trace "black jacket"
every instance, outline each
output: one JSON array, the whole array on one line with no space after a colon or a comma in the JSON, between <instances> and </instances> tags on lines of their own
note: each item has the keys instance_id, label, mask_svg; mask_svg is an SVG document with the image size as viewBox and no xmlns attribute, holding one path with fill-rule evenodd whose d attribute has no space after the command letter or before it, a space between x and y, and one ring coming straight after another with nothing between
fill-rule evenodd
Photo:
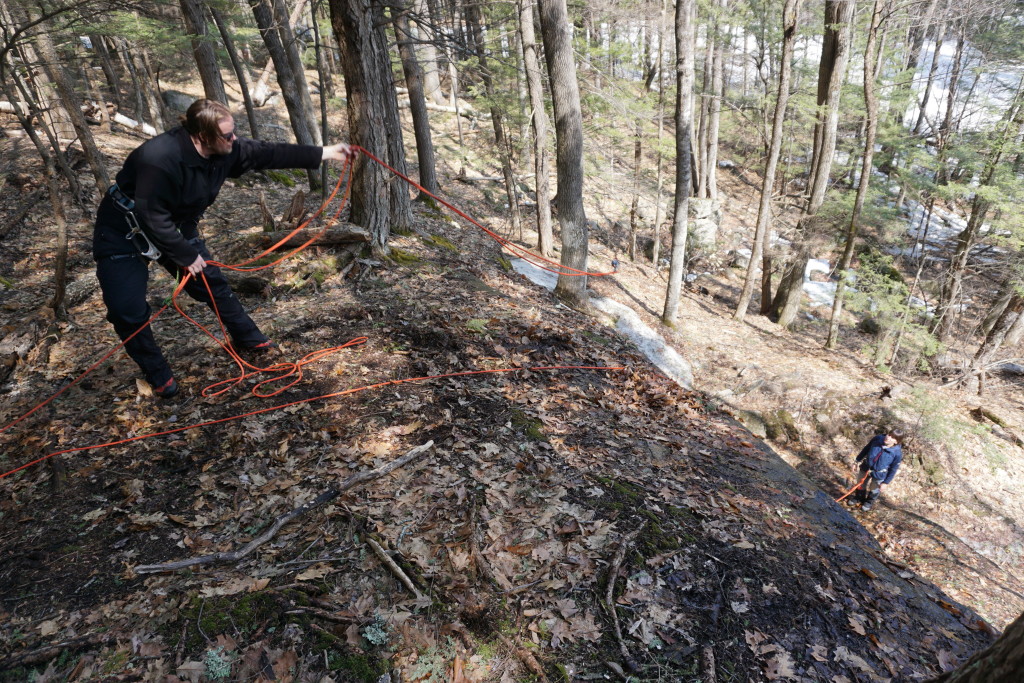
<instances>
[{"instance_id":1,"label":"black jacket","mask_svg":"<svg viewBox=\"0 0 1024 683\"><path fill-rule=\"evenodd\" d=\"M271 143L241 138L236 139L229 154L203 158L197 151L186 130L180 126L147 141L130 153L115 179L121 191L135 200L135 216L157 248L177 264L184 267L195 261L199 251L186 241L197 236L199 222L204 212L215 200L227 177L238 177L251 170L293 168L315 169L322 160L322 148L317 146ZM94 234L93 255L97 260L112 255L134 253L134 249L125 237L129 230L124 214L116 207L109 195L105 195L99 206Z\"/></svg>"}]
</instances>

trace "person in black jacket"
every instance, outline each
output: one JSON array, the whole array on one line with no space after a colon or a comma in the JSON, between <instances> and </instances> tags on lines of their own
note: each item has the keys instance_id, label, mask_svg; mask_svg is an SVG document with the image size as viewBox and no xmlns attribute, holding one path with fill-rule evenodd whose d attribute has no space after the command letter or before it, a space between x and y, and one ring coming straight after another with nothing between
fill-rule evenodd
<instances>
[{"instance_id":1,"label":"person in black jacket","mask_svg":"<svg viewBox=\"0 0 1024 683\"><path fill-rule=\"evenodd\" d=\"M276 346L262 333L235 296L219 268L207 264L211 257L197 228L205 210L214 202L225 180L252 170L292 168L316 169L323 161L345 161L353 152L344 142L325 147L265 142L236 137L231 112L219 102L200 98L191 105L177 127L147 141L130 153L112 186L99 204L94 232L93 255L108 317L130 357L135 361L158 396L168 398L178 393L177 384L149 326L142 327L153 313L146 299L149 261L155 260L176 278L192 275L184 289L190 296L216 309L236 349L271 350ZM199 273L209 285L212 299Z\"/></svg>"},{"instance_id":2,"label":"person in black jacket","mask_svg":"<svg viewBox=\"0 0 1024 683\"><path fill-rule=\"evenodd\" d=\"M859 480L864 479L851 499L851 504L861 503L861 510L869 511L886 486L890 484L898 471L902 461L902 443L905 433L899 429L891 429L886 432L873 437L857 456L854 463L854 470Z\"/></svg>"}]
</instances>

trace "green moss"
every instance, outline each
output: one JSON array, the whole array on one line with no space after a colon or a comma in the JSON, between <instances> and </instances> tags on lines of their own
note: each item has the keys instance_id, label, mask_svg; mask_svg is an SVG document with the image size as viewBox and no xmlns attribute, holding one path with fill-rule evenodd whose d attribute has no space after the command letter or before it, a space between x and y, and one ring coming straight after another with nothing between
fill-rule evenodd
<instances>
[{"instance_id":1,"label":"green moss","mask_svg":"<svg viewBox=\"0 0 1024 683\"><path fill-rule=\"evenodd\" d=\"M294 177L290 174L288 172L275 170L267 170L263 172L269 180L282 184L290 188L295 187L296 181Z\"/></svg>"},{"instance_id":2,"label":"green moss","mask_svg":"<svg viewBox=\"0 0 1024 683\"><path fill-rule=\"evenodd\" d=\"M376 681L388 671L388 661L381 659L373 659L366 655L342 653L336 650L330 650L327 655L327 664L330 671L346 672L344 680L372 682Z\"/></svg>"},{"instance_id":3,"label":"green moss","mask_svg":"<svg viewBox=\"0 0 1024 683\"><path fill-rule=\"evenodd\" d=\"M547 438L543 431L543 424L539 419L530 417L525 413L518 409L512 411L511 420L512 425L522 432L528 439L535 441L547 441Z\"/></svg>"},{"instance_id":4,"label":"green moss","mask_svg":"<svg viewBox=\"0 0 1024 683\"><path fill-rule=\"evenodd\" d=\"M128 650L117 650L110 658L105 661L101 670L103 674L109 675L118 672L123 671L129 660L129 654Z\"/></svg>"},{"instance_id":5,"label":"green moss","mask_svg":"<svg viewBox=\"0 0 1024 683\"><path fill-rule=\"evenodd\" d=\"M245 267L256 268L266 266L276 261L281 258L281 255L272 253L266 256L263 256Z\"/></svg>"},{"instance_id":6,"label":"green moss","mask_svg":"<svg viewBox=\"0 0 1024 683\"><path fill-rule=\"evenodd\" d=\"M280 625L282 616L280 606L274 596L265 592L254 592L238 596L226 596L206 599L196 596L181 610L179 619L165 625L164 634L174 646L183 645L186 651L196 651L206 646L206 639L203 634L212 638L219 634L238 631L244 634L253 632L262 627L272 627Z\"/></svg>"},{"instance_id":7,"label":"green moss","mask_svg":"<svg viewBox=\"0 0 1024 683\"><path fill-rule=\"evenodd\" d=\"M422 192L417 195L414 201L421 203L430 208L434 214L441 216L440 206L439 202L432 197Z\"/></svg>"},{"instance_id":8,"label":"green moss","mask_svg":"<svg viewBox=\"0 0 1024 683\"><path fill-rule=\"evenodd\" d=\"M596 480L614 496L622 498L634 503L642 501L644 495L636 487L626 482L619 481L611 478L598 476Z\"/></svg>"},{"instance_id":9,"label":"green moss","mask_svg":"<svg viewBox=\"0 0 1024 683\"><path fill-rule=\"evenodd\" d=\"M614 343L612 340L592 332L584 330L583 335L589 339L605 346L610 346Z\"/></svg>"},{"instance_id":10,"label":"green moss","mask_svg":"<svg viewBox=\"0 0 1024 683\"><path fill-rule=\"evenodd\" d=\"M411 265L421 262L420 258L411 252L401 249L395 248L391 248L389 255L389 259L393 262L399 265Z\"/></svg>"},{"instance_id":11,"label":"green moss","mask_svg":"<svg viewBox=\"0 0 1024 683\"><path fill-rule=\"evenodd\" d=\"M800 441L800 434L793 417L789 411L783 409L779 409L764 414L762 417L765 425L766 435L768 439L775 441Z\"/></svg>"},{"instance_id":12,"label":"green moss","mask_svg":"<svg viewBox=\"0 0 1024 683\"><path fill-rule=\"evenodd\" d=\"M405 237L411 236L415 233L411 227L395 227L391 229L391 233L397 235Z\"/></svg>"},{"instance_id":13,"label":"green moss","mask_svg":"<svg viewBox=\"0 0 1024 683\"><path fill-rule=\"evenodd\" d=\"M513 267L511 261L507 258L499 254L496 258L498 265L507 273L513 272Z\"/></svg>"},{"instance_id":14,"label":"green moss","mask_svg":"<svg viewBox=\"0 0 1024 683\"><path fill-rule=\"evenodd\" d=\"M430 235L422 239L425 243L440 247L448 250L454 253L460 252L457 246L445 237L438 235Z\"/></svg>"}]
</instances>

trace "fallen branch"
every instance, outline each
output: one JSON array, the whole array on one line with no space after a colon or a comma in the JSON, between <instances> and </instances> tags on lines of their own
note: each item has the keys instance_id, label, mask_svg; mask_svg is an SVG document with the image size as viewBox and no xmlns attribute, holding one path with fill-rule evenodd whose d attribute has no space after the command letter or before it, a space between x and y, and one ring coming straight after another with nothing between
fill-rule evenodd
<instances>
[{"instance_id":1,"label":"fallen branch","mask_svg":"<svg viewBox=\"0 0 1024 683\"><path fill-rule=\"evenodd\" d=\"M943 389L966 382L971 377L985 373L992 369L1004 364L1018 363L1024 359L1018 357L1016 358L1008 358L990 362L978 368L973 369L969 369L957 377L942 384L938 388Z\"/></svg>"},{"instance_id":2,"label":"fallen branch","mask_svg":"<svg viewBox=\"0 0 1024 683\"><path fill-rule=\"evenodd\" d=\"M194 566L228 562L237 562L249 555L257 548L272 539L284 525L311 510L335 499L343 492L360 484L385 476L393 471L406 465L415 460L434 446L432 440L411 450L403 456L379 468L355 474L336 488L329 488L314 499L299 507L278 517L270 528L237 551L216 553L173 562L150 565L139 565L134 568L135 574L144 574L174 571Z\"/></svg>"},{"instance_id":3,"label":"fallen branch","mask_svg":"<svg viewBox=\"0 0 1024 683\"><path fill-rule=\"evenodd\" d=\"M614 592L619 570L629 548L638 535L645 529L646 521L637 528L624 536L616 552L609 570L605 601L606 607L612 618L616 637L620 647L620 651L627 666L631 671L635 671L637 668L630 655L622 635L621 629L614 602Z\"/></svg>"},{"instance_id":4,"label":"fallen branch","mask_svg":"<svg viewBox=\"0 0 1024 683\"><path fill-rule=\"evenodd\" d=\"M409 591L413 594L417 601L424 599L423 595L416 587L408 576L402 569L388 554L378 542L371 537L367 537L366 542L378 557Z\"/></svg>"},{"instance_id":5,"label":"fallen branch","mask_svg":"<svg viewBox=\"0 0 1024 683\"><path fill-rule=\"evenodd\" d=\"M112 633L94 633L43 647L27 652L9 657L0 663L0 671L9 671L18 667L31 666L52 660L68 649L73 651L96 645L105 645L115 640L116 636Z\"/></svg>"}]
</instances>

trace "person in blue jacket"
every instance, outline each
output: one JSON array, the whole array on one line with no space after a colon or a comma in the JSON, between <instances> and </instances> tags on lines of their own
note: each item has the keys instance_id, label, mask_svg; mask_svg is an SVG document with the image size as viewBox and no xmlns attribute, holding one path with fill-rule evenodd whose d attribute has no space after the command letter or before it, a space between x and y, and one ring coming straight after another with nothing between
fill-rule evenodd
<instances>
[{"instance_id":1,"label":"person in blue jacket","mask_svg":"<svg viewBox=\"0 0 1024 683\"><path fill-rule=\"evenodd\" d=\"M902 442L904 438L904 432L897 428L874 436L856 457L854 465L858 480L864 479L851 498L852 504L861 503L861 510L869 511L886 486L890 484L898 471L902 461Z\"/></svg>"},{"instance_id":2,"label":"person in blue jacket","mask_svg":"<svg viewBox=\"0 0 1024 683\"><path fill-rule=\"evenodd\" d=\"M217 310L236 349L273 350L276 346L261 331L237 299L220 269L207 262L212 259L198 228L204 212L213 203L225 181L253 170L291 168L315 169L324 161L345 161L354 151L344 142L325 147L256 141L238 137L230 110L219 102L202 98L193 103L181 120L181 125L151 139L131 152L99 206L94 233L93 252L108 319L125 345L125 351L135 361L158 397L168 398L178 393L178 386L149 326L143 327L153 313L146 297L149 263L153 260L177 278L193 275L185 287L187 294Z\"/></svg>"}]
</instances>

